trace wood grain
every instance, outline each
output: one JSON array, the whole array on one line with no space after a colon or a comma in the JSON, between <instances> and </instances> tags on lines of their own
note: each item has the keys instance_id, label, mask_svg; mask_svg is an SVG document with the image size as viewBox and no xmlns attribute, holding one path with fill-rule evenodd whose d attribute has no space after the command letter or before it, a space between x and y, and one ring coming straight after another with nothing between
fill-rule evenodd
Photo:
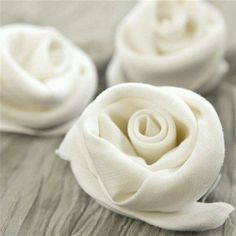
<instances>
[{"instance_id":1,"label":"wood grain","mask_svg":"<svg viewBox=\"0 0 236 236\"><path fill-rule=\"evenodd\" d=\"M114 235L151 235L172 236L183 235L188 236L192 235L211 236L236 236L236 215L234 212L224 225L217 229L200 233L192 232L186 233L163 230L145 223L122 216L105 209L85 193L78 185L70 169L70 165L56 156L55 152L63 137L46 138L2 133L0 139L0 224L0 235L13 236L44 236L66 236L95 235L99 236ZM67 19L58 23L56 19L73 13L74 21L76 16L80 19L73 29L64 29L65 33L87 50L95 60L99 68L100 76L100 90L104 89L104 69L112 51L112 39L115 26L119 20L128 10L133 3L124 1L119 4L115 1L106 4L103 2L90 4L81 2L69 7L62 1L57 4L50 2L11 2L4 2L2 23L18 21L46 24L51 24L61 29L69 23ZM222 178L218 186L208 197L206 201L224 201L236 206L236 76L231 76L226 78L216 90L206 96L208 100L212 102L220 117L224 129L226 146L226 154L225 161L222 171ZM102 9L107 12L116 13L108 23L107 17L98 20L97 15L102 16ZM103 34L96 38L93 30L96 23L98 29L103 29ZM98 14L94 17L95 23L91 18L82 13L85 8L94 14ZM47 15L47 9L56 11L54 17ZM76 31L76 27L81 30L88 26L81 35ZM38 14L25 13L30 9ZM77 13L81 13L80 18Z\"/></svg>"}]
</instances>

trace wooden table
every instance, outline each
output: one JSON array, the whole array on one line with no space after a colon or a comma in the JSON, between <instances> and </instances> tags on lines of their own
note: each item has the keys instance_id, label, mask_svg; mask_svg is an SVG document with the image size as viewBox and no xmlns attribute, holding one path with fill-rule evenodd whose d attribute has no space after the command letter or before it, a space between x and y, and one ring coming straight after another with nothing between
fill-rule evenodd
<instances>
[{"instance_id":1,"label":"wooden table","mask_svg":"<svg viewBox=\"0 0 236 236\"><path fill-rule=\"evenodd\" d=\"M220 235L231 236L236 235L236 216L234 212L223 226L215 230L198 233L191 232L187 233L169 231L160 229L137 220L130 219L112 212L104 208L86 194L78 185L72 173L68 162L62 160L55 155L55 150L59 145L63 137L46 138L4 133L1 137L0 144L0 194L1 203L0 216L0 235L13 236L17 235L28 236L38 236L45 235L49 236L86 235L110 236L121 235L164 235L168 236L179 235L201 235L216 236ZM2 24L18 21L30 22L40 24L48 24L56 26L75 42L80 44L94 59L99 69L100 77L100 90L104 89L104 73L106 64L112 52L113 38L115 26L134 2L117 1L101 2L74 2L70 4L62 1L58 2L18 2L8 1L2 3ZM224 201L236 206L236 76L231 72L232 76L227 76L217 89L206 96L213 104L219 115L224 129L226 146L226 154L225 161L222 171L222 178L218 186L208 197L207 201ZM109 12L110 18L102 11ZM73 26L69 25L72 20Z\"/></svg>"}]
</instances>

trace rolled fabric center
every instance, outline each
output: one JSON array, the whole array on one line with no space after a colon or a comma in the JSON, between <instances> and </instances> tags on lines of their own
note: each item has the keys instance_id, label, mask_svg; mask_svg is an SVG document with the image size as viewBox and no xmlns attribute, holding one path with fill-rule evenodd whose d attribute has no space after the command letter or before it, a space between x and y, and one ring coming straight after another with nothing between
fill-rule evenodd
<instances>
[{"instance_id":1,"label":"rolled fabric center","mask_svg":"<svg viewBox=\"0 0 236 236\"><path fill-rule=\"evenodd\" d=\"M166 53L170 53L178 50L187 46L186 42L198 34L199 23L201 25L201 12L199 8L200 6L199 2L195 1L191 2L181 1L163 1L161 0L157 2L156 9L156 19L154 27L155 37L156 51L161 54ZM195 11L191 10L195 8Z\"/></svg>"},{"instance_id":2,"label":"rolled fabric center","mask_svg":"<svg viewBox=\"0 0 236 236\"><path fill-rule=\"evenodd\" d=\"M155 162L160 158L167 152L174 148L176 145L176 129L175 124L173 120L167 112L162 112L154 110L143 109L135 112L131 117L128 123L128 135L137 153L145 160L147 164L151 164Z\"/></svg>"},{"instance_id":3,"label":"rolled fabric center","mask_svg":"<svg viewBox=\"0 0 236 236\"><path fill-rule=\"evenodd\" d=\"M33 52L30 59L24 66L27 71L36 77L40 80L44 81L45 80L52 76L60 75L62 73L66 71L66 69L69 65L67 55L70 54L66 52L65 47L65 46L62 41L56 38L56 34L53 38L53 36L47 37L44 40L43 38L37 47L37 48L33 49Z\"/></svg>"}]
</instances>

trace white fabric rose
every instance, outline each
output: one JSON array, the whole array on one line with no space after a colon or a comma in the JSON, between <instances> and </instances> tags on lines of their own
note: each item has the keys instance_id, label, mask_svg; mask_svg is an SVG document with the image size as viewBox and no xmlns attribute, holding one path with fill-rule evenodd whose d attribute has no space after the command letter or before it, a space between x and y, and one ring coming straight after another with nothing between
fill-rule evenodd
<instances>
[{"instance_id":1,"label":"white fabric rose","mask_svg":"<svg viewBox=\"0 0 236 236\"><path fill-rule=\"evenodd\" d=\"M227 63L223 60L223 56L225 49L225 26L223 18L219 11L215 7L204 1L174 0L170 1L162 0L154 1L140 1L122 22L118 28L116 38L116 50L107 72L107 78L109 86L124 82L143 82L155 85L169 85L182 87L201 92L205 92L211 89L219 82L223 75L227 70Z\"/></svg>"},{"instance_id":2,"label":"white fabric rose","mask_svg":"<svg viewBox=\"0 0 236 236\"><path fill-rule=\"evenodd\" d=\"M102 205L118 213L142 220L156 226L173 230L205 230L218 227L223 223L233 209L231 205L224 203L206 203L197 201L207 193L218 177L224 158L224 142L222 128L216 112L209 102L200 96L188 90L172 87L158 87L137 83L127 83L112 87L99 95L85 110L78 121L69 131L57 152L60 157L71 162L72 171L82 188Z\"/></svg>"},{"instance_id":3,"label":"white fabric rose","mask_svg":"<svg viewBox=\"0 0 236 236\"><path fill-rule=\"evenodd\" d=\"M3 131L23 133L34 135L45 135L64 134L71 126L74 121L93 97L95 93L97 85L97 75L95 67L93 63L87 55L80 49L76 47L56 30L49 27L39 27L31 25L19 24L14 25L7 25L0 28L0 51L1 65L0 76L1 86L0 91L1 103L0 130Z\"/></svg>"}]
</instances>

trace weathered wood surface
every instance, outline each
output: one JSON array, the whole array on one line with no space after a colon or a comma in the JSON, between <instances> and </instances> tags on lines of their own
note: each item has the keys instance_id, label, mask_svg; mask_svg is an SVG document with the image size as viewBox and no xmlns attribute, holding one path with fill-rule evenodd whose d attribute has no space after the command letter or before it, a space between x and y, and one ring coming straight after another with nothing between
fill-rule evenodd
<instances>
[{"instance_id":1,"label":"weathered wood surface","mask_svg":"<svg viewBox=\"0 0 236 236\"><path fill-rule=\"evenodd\" d=\"M104 236L109 235L153 235L170 236L177 235L232 236L236 235L236 213L232 214L225 225L215 230L199 233L191 232L187 233L168 231L157 228L140 221L121 216L103 208L85 193L78 185L73 176L68 162L63 161L56 156L54 151L60 144L62 137L47 138L1 133L0 146L0 225L0 235L13 236L17 235L28 236L37 236L46 235L65 236L69 235L78 236L82 235L86 236L93 235ZM79 43L95 60L99 68L101 81L101 89L104 89L104 69L112 50L112 37L115 25L133 3L124 1L100 2L64 2L12 2L2 2L2 23L17 22L21 21L43 24L50 24L56 26L74 41ZM213 103L221 119L225 134L226 150L226 157L222 172L222 178L218 186L208 197L207 201L225 201L236 206L236 76L228 76L215 91L206 96ZM71 27L68 17L72 17L73 25Z\"/></svg>"}]
</instances>

